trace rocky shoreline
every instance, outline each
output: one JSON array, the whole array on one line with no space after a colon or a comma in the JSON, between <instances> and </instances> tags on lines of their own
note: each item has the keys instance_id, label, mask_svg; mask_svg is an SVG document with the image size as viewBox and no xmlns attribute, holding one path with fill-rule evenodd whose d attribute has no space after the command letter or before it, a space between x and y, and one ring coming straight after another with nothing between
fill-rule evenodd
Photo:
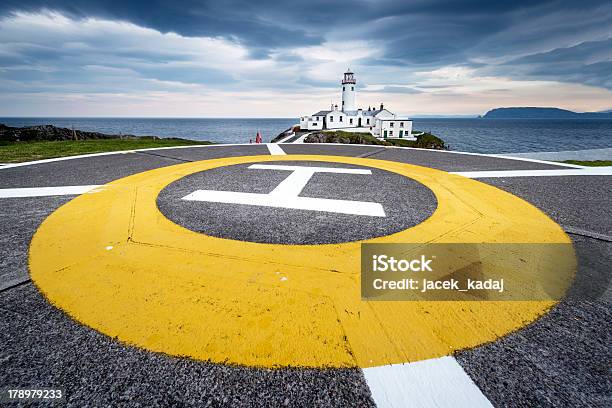
<instances>
[{"instance_id":1,"label":"rocky shoreline","mask_svg":"<svg viewBox=\"0 0 612 408\"><path fill-rule=\"evenodd\" d=\"M132 140L143 140L141 139L156 140L166 139L173 140L188 140L179 138L161 138L157 136L116 135L106 134L98 132L92 132L66 128L57 127L52 125L42 125L22 127L11 127L4 124L0 124L0 141L5 142L22 142L45 141L92 140L109 139Z\"/></svg>"},{"instance_id":2,"label":"rocky shoreline","mask_svg":"<svg viewBox=\"0 0 612 408\"><path fill-rule=\"evenodd\" d=\"M436 150L446 150L448 149L443 140L429 133L423 133L416 135L416 140L410 140L397 138L379 139L368 133L363 133L336 131L332 132L326 131L316 131L311 133L304 139L304 143L327 143L350 144L380 145L387 146L413 147Z\"/></svg>"}]
</instances>

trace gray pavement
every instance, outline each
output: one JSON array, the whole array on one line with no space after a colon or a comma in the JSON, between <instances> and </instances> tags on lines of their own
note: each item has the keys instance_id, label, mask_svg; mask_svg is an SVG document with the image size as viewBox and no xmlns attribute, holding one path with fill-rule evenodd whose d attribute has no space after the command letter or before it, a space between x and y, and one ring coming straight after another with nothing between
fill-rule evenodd
<instances>
[{"instance_id":1,"label":"gray pavement","mask_svg":"<svg viewBox=\"0 0 612 408\"><path fill-rule=\"evenodd\" d=\"M201 172L184 178L167 186L158 197L158 207L165 216L176 223L192 230L214 236L245 241L285 244L322 244L353 241L391 234L419 224L431 215L436 207L436 199L432 192L421 184L396 174L376 169L366 168L372 171L371 175L338 174L320 173L315 174L300 194L301 197L373 202L382 204L387 217L376 217L289 209L271 210L267 207L180 200L185 196L197 190L203 189L268 194L289 175L290 171L248 169L248 165L237 165ZM266 162L266 164L275 164L340 168L365 168L360 166L321 162Z\"/></svg>"},{"instance_id":2,"label":"gray pavement","mask_svg":"<svg viewBox=\"0 0 612 408\"><path fill-rule=\"evenodd\" d=\"M325 155L348 156L352 157L365 156L378 151L381 150L381 146L368 146L346 145L330 145L308 144L280 144L281 148L288 154L310 154Z\"/></svg>"},{"instance_id":3,"label":"gray pavement","mask_svg":"<svg viewBox=\"0 0 612 408\"><path fill-rule=\"evenodd\" d=\"M0 174L0 188L11 188L57 186L104 184L118 178L156 168L177 164L176 160L169 158L132 153L120 154L68 160L27 166L1 169Z\"/></svg>"},{"instance_id":4,"label":"gray pavement","mask_svg":"<svg viewBox=\"0 0 612 408\"><path fill-rule=\"evenodd\" d=\"M72 321L67 315L49 305L31 283L0 294L0 384L9 386L66 388L69 407L204 407L235 407L286 406L317 407L374 406L360 369L331 370L297 369L267 370L221 365L168 356L141 350L125 345Z\"/></svg>"},{"instance_id":5,"label":"gray pavement","mask_svg":"<svg viewBox=\"0 0 612 408\"><path fill-rule=\"evenodd\" d=\"M570 160L586 161L603 160L612 160L612 148L604 148L600 149L590 149L571 151L543 152L521 153L507 153L508 156L541 160L559 161Z\"/></svg>"},{"instance_id":6,"label":"gray pavement","mask_svg":"<svg viewBox=\"0 0 612 408\"><path fill-rule=\"evenodd\" d=\"M591 176L585 177L568 176L564 177L537 177L515 178L485 178L477 180L493 185L524 199L542 210L558 223L564 226L573 227L608 235L612 235L612 218L610 210L612 199L612 179L608 176Z\"/></svg>"},{"instance_id":7,"label":"gray pavement","mask_svg":"<svg viewBox=\"0 0 612 408\"><path fill-rule=\"evenodd\" d=\"M461 171L513 170L565 169L565 167L548 164L497 158L475 155L464 155L453 153L434 151L399 149L388 149L370 157L376 159L394 161L434 168L450 172Z\"/></svg>"},{"instance_id":8,"label":"gray pavement","mask_svg":"<svg viewBox=\"0 0 612 408\"><path fill-rule=\"evenodd\" d=\"M29 278L27 259L29 246L32 236L40 224L50 213L63 204L70 200L75 196L61 196L59 197L42 197L1 199L0 205L0 219L4 220L0 224L0 290Z\"/></svg>"},{"instance_id":9,"label":"gray pavement","mask_svg":"<svg viewBox=\"0 0 612 408\"><path fill-rule=\"evenodd\" d=\"M579 289L575 285L569 297L554 308L551 312L527 327L502 339L475 349L458 353L456 358L483 392L496 407L609 407L612 400L612 380L609 369L612 359L610 322L612 318L610 287L610 266L612 262L612 244L587 238L574 237L575 246L579 257L580 269L577 280Z\"/></svg>"},{"instance_id":10,"label":"gray pavement","mask_svg":"<svg viewBox=\"0 0 612 408\"><path fill-rule=\"evenodd\" d=\"M182 148L158 150L143 152L140 154L156 155L181 161L196 161L224 157L230 157L254 155L268 155L269 151L265 144L252 144L248 145L238 145L232 146L214 145L198 147Z\"/></svg>"},{"instance_id":11,"label":"gray pavement","mask_svg":"<svg viewBox=\"0 0 612 408\"><path fill-rule=\"evenodd\" d=\"M381 146L339 145L298 144L300 145L280 145L287 154L320 154L359 157L366 157L376 159L393 161L429 167L451 172L460 171L514 170L564 169L568 168L559 165L500 158L483 155L470 155L431 150L386 148Z\"/></svg>"},{"instance_id":12,"label":"gray pavement","mask_svg":"<svg viewBox=\"0 0 612 408\"><path fill-rule=\"evenodd\" d=\"M104 184L113 180L156 168L177 164L187 161L193 161L224 157L252 155L268 155L269 151L265 145L244 145L242 146L207 146L201 147L169 149L129 153L122 153L86 158L81 158L27 166L2 169L0 173L0 188L10 188L54 186Z\"/></svg>"},{"instance_id":13,"label":"gray pavement","mask_svg":"<svg viewBox=\"0 0 612 408\"><path fill-rule=\"evenodd\" d=\"M83 326L49 304L31 282L0 291L0 385L65 387L68 391L70 406L373 406L369 391L361 370L289 369L268 370L213 364L148 352L125 345ZM597 407L610 406L612 391L609 372L610 346L612 242L572 235L580 264L578 275L567 299L545 316L529 326L493 343L458 353L455 357L494 406L524 407L531 406ZM0 170L0 188L15 187L99 184L142 171L187 161L232 155L267 154L265 146L240 146L158 150L153 152L113 155ZM612 231L609 204L612 200L608 178L603 176L480 179L530 201L561 224L609 235ZM26 278L27 248L37 225L71 196L0 200L2 219L0 226L0 283ZM559 168L551 165L487 157L415 150L344 146L313 146L305 145L280 145L288 154L315 154L361 156L410 163L452 171ZM170 186L158 203L168 216L195 230L209 228L193 217L181 220L167 200L204 183L213 183L218 190L226 168L218 174L204 172ZM433 208L429 190L409 180L403 186L416 197L398 198L398 223L416 224ZM266 192L284 176L272 173L260 179L251 179L253 192ZM219 235L230 236L232 230L222 230L223 223L245 215L222 211L209 215L209 221L222 220L215 226ZM331 183L323 177L309 184L303 194L325 196ZM279 240L277 233L259 233L266 224L254 222L249 226L254 235L240 239ZM357 195L359 200L367 197L390 201L388 183L398 181L383 173L380 196ZM223 188L246 191L237 179L223 181ZM352 192L336 186L343 199ZM287 228L287 217L278 222L280 230ZM329 234L328 240L338 239L340 234Z\"/></svg>"}]
</instances>

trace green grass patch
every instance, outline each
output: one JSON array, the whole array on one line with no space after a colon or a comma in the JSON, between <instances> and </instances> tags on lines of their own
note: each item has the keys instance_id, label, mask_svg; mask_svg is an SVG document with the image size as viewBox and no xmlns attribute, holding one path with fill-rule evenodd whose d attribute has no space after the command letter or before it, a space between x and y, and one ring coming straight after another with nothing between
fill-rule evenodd
<instances>
[{"instance_id":1,"label":"green grass patch","mask_svg":"<svg viewBox=\"0 0 612 408\"><path fill-rule=\"evenodd\" d=\"M416 140L409 140L397 138L380 140L368 133L349 132L341 131L325 131L313 133L305 139L305 143L330 143L353 144L361 144L391 146L412 147L430 149L436 149L441 150L446 148L443 140L429 133L424 133L416 136Z\"/></svg>"},{"instance_id":2,"label":"green grass patch","mask_svg":"<svg viewBox=\"0 0 612 408\"><path fill-rule=\"evenodd\" d=\"M587 161L569 160L565 160L567 161L562 161L562 163L572 164L577 165L593 167L608 166L612 166L612 160L603 160Z\"/></svg>"},{"instance_id":3,"label":"green grass patch","mask_svg":"<svg viewBox=\"0 0 612 408\"><path fill-rule=\"evenodd\" d=\"M379 140L369 133L338 131L324 131L322 132L316 132L308 136L305 140L306 143L329 143L352 144L384 145L388 145L384 142Z\"/></svg>"},{"instance_id":4,"label":"green grass patch","mask_svg":"<svg viewBox=\"0 0 612 408\"><path fill-rule=\"evenodd\" d=\"M442 150L446 148L444 141L436 136L429 133L424 133L416 136L416 140L394 139L385 139L385 141L394 146L409 147L431 149Z\"/></svg>"},{"instance_id":5,"label":"green grass patch","mask_svg":"<svg viewBox=\"0 0 612 408\"><path fill-rule=\"evenodd\" d=\"M416 147L415 145L416 141L403 139L386 139L385 141L389 144L394 146L407 147Z\"/></svg>"},{"instance_id":6,"label":"green grass patch","mask_svg":"<svg viewBox=\"0 0 612 408\"><path fill-rule=\"evenodd\" d=\"M51 141L29 142L0 142L0 163L12 163L59 157L115 151L130 150L148 148L182 146L186 145L211 144L211 142L190 140L174 138L163 138L159 139L146 137L135 139L104 139L73 141Z\"/></svg>"}]
</instances>

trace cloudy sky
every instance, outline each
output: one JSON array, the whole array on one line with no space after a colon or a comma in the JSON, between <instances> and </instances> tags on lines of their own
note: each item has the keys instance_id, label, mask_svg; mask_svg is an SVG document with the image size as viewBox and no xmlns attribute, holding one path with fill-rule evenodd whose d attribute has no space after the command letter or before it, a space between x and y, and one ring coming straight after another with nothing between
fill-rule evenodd
<instances>
[{"instance_id":1,"label":"cloudy sky","mask_svg":"<svg viewBox=\"0 0 612 408\"><path fill-rule=\"evenodd\" d=\"M331 101L338 102L340 76L349 67L357 74L358 86L357 104L364 107L384 102L393 111L405 114L479 114L498 106L556 106L579 111L612 110L612 1L467 1L437 0L398 1L372 0L331 2L319 0L246 1L162 0L132 1L118 0L78 1L1 0L0 5L0 116L272 117L294 117L328 107Z\"/></svg>"}]
</instances>

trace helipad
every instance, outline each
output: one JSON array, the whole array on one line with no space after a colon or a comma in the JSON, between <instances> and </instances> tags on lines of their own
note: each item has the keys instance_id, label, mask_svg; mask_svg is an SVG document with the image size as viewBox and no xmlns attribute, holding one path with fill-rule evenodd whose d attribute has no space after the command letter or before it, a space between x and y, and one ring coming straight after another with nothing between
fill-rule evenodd
<instances>
[{"instance_id":1,"label":"helipad","mask_svg":"<svg viewBox=\"0 0 612 408\"><path fill-rule=\"evenodd\" d=\"M599 189L607 175L554 164L466 154L358 146L261 146L194 147L103 155L0 168L5 226L3 251L10 251L0 311L6 317L2 332L11 346L0 354L0 372L32 384L60 384L70 390L72 405L117 403L106 398L119 387L144 384L150 397L158 401L184 401L185 395L194 395L198 403L292 405L313 400L336 406L498 406L509 398L527 403L542 389L556 388L529 364L548 368L566 401L591 401L595 406L605 391L583 394L562 384L593 384L586 379L605 358L605 349L583 339L606 338L604 321L610 312L598 287L608 287L605 270L609 233L588 217L597 216L609 192ZM576 247L579 273L559 276L569 294L589 294L589 303L533 301L363 301L360 290L360 250L363 243L397 243L427 245L439 243L560 244ZM560 198L550 191L588 194L602 204L565 207L574 197ZM545 365L560 351L587 362L579 368ZM564 224L579 219L581 231ZM505 382L513 387L502 392L496 386ZM554 357L557 365L569 361Z\"/></svg>"},{"instance_id":2,"label":"helipad","mask_svg":"<svg viewBox=\"0 0 612 408\"><path fill-rule=\"evenodd\" d=\"M31 244L30 267L34 282L52 303L84 324L121 341L155 351L209 361L259 367L366 367L415 361L448 355L455 351L487 343L536 319L553 305L549 302L362 302L359 289L359 243L424 243L440 242L471 243L570 243L562 229L537 209L516 197L480 182L428 168L373 159L300 155L279 157L253 156L217 159L165 167L120 179L100 188L98 193L82 195L56 211L42 223ZM295 174L294 168L355 175L356 180L371 174L370 168L404 176L430 188L437 200L437 207L430 217L410 228L379 237L352 242L315 245L283 245L221 238L188 230L173 223L157 209L158 193L170 184L192 174L245 163ZM384 203L326 199L300 196L301 190L282 194L226 192L221 200L219 190L201 190L201 200L223 201L227 204L263 207L270 211L295 205L299 211L337 213L333 203L346 210L355 202L357 207L374 206L372 213L352 210L355 217L382 217L374 205L384 208ZM270 162L321 162L318 167L263 165ZM233 202L245 196L253 202ZM332 167L324 163L342 164L346 167ZM194 200L192 191L182 199ZM311 200L303 207L298 199ZM359 171L345 165L362 166Z\"/></svg>"}]
</instances>

